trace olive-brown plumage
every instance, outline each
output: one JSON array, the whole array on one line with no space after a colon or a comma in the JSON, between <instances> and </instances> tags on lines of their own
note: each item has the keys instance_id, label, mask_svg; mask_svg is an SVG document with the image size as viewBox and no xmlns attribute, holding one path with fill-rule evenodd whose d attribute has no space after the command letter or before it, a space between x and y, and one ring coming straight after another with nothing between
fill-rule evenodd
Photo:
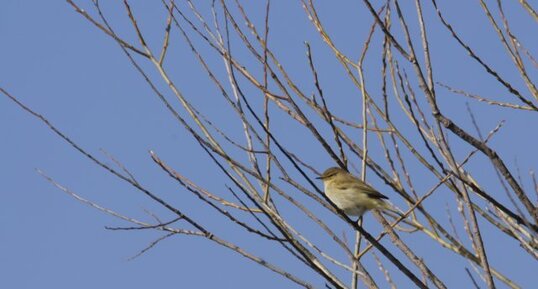
<instances>
[{"instance_id":1,"label":"olive-brown plumage","mask_svg":"<svg viewBox=\"0 0 538 289\"><path fill-rule=\"evenodd\" d=\"M323 172L323 174L318 178L323 180L325 193L332 202L345 213L354 216L361 216L367 211L373 209L388 208L388 204L383 200L388 198L369 185L345 170L337 167L331 167Z\"/></svg>"}]
</instances>

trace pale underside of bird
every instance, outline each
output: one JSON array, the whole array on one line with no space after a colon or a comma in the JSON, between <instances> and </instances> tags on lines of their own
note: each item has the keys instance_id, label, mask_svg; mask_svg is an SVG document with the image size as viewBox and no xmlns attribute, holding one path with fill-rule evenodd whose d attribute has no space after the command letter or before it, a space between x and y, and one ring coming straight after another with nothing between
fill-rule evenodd
<instances>
[{"instance_id":1,"label":"pale underside of bird","mask_svg":"<svg viewBox=\"0 0 538 289\"><path fill-rule=\"evenodd\" d=\"M341 189L336 192L332 191L326 189L326 194L332 202L346 214L353 216L362 216L366 211L382 207L384 207L385 203L382 199L378 198L373 198L367 194L361 193L357 193L356 188L349 188Z\"/></svg>"}]
</instances>

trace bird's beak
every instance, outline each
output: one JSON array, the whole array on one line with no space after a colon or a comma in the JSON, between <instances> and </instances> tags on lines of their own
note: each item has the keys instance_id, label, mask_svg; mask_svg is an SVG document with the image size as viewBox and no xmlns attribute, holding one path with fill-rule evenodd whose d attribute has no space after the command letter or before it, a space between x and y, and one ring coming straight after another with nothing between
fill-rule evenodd
<instances>
[{"instance_id":1,"label":"bird's beak","mask_svg":"<svg viewBox=\"0 0 538 289\"><path fill-rule=\"evenodd\" d=\"M321 175L320 177L316 177L316 179L322 179Z\"/></svg>"}]
</instances>

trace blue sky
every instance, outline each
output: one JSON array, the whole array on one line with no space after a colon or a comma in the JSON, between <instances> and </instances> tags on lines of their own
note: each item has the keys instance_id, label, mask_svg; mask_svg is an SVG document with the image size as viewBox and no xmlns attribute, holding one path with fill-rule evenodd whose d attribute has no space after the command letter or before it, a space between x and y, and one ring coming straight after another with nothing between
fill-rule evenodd
<instances>
[{"instance_id":1,"label":"blue sky","mask_svg":"<svg viewBox=\"0 0 538 289\"><path fill-rule=\"evenodd\" d=\"M120 232L105 230L104 226L121 226L125 224L76 201L54 187L36 173L37 168L80 195L123 213L148 220L144 210L163 212L158 206L128 185L115 178L83 157L34 118L1 95L0 100L0 252L0 288L160 288L290 288L290 282L228 250L196 237L177 236L168 239L136 260L127 260L161 235L153 231ZM153 150L185 175L215 191L223 191L230 183L189 135L173 119L132 66L114 41L92 26L63 1L23 1L7 0L0 3L0 86L43 115L84 148L106 160L99 150L104 149L123 162L141 182L225 237L232 237L241 233L220 227L218 215L204 209L197 199L179 187L151 161L147 150ZM271 47L306 91L314 92L303 42L308 40L312 44L325 94L333 96L330 100L335 109L359 122L360 98L344 103L345 96L356 92L328 48L322 43L299 3L275 0L272 10ZM538 139L532 129L537 123L533 113L496 108L470 101L484 131L490 131L501 119L508 122L492 144L513 170L517 159L527 189L531 188L527 171L536 168ZM433 21L430 32L435 76L448 84L496 99L515 101L450 39L433 14L427 12L426 19ZM218 123L229 128L232 135L241 137L239 122L229 118L230 112L186 46L174 34L175 42L171 47L170 70L182 91ZM476 2L461 10L453 1L441 4L447 17L462 36L473 44L476 51L522 91L527 92ZM325 25L344 52L357 56L372 20L360 1L345 1L339 8L320 2L318 8ZM536 262L521 254L516 244L495 232L486 223L484 227L486 244L492 253L491 263L527 289L537 278L522 268L536 267ZM275 126L282 126L278 133L292 150L298 150L320 170L333 164L306 131L283 120L275 119ZM513 16L512 26L532 53L538 53L538 43L530 40L536 33L536 23L517 5L506 7L507 13ZM469 283L458 278L464 276L461 258L445 252L446 259L432 261L432 267L439 270L450 287ZM473 132L464 108L465 99L438 88L439 101L443 110ZM133 8L145 30L163 29L163 7L134 1ZM468 165L486 188L497 188L498 182L482 156ZM121 5L104 5L121 35L131 40L134 36ZM451 195L432 200L438 208L438 216L443 216ZM254 251L267 245L245 236L240 242ZM263 14L263 5L252 4L247 7L259 24ZM290 261L289 269L309 280L315 273L301 271L299 264ZM210 63L223 75L222 59L213 56ZM439 247L426 247L419 251L425 255L437 254ZM283 257L285 252L263 250L263 256ZM157 48L161 42L161 31L148 39ZM428 180L418 186L422 193L433 184ZM466 147L459 156L464 156L469 147L456 143L456 147ZM371 182L381 187L383 182L372 177ZM497 190L499 200L506 199L501 191ZM420 237L415 244L428 244ZM374 57L370 65L380 65ZM322 288L321 279L313 283ZM535 69L529 74L536 79ZM161 80L158 87L166 88ZM424 5L431 12L431 5Z\"/></svg>"}]
</instances>

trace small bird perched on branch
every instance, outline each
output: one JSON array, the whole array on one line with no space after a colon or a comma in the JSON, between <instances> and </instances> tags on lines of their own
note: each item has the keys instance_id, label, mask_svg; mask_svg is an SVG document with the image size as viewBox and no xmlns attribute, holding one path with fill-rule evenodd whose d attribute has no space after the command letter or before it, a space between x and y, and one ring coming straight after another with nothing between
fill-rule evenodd
<instances>
[{"instance_id":1,"label":"small bird perched on branch","mask_svg":"<svg viewBox=\"0 0 538 289\"><path fill-rule=\"evenodd\" d=\"M372 187L343 169L336 167L331 167L323 172L323 174L317 178L323 180L325 194L331 201L347 215L357 216L361 216L367 211L373 209L386 209L390 210L390 205L384 200L389 198L382 194Z\"/></svg>"}]
</instances>

